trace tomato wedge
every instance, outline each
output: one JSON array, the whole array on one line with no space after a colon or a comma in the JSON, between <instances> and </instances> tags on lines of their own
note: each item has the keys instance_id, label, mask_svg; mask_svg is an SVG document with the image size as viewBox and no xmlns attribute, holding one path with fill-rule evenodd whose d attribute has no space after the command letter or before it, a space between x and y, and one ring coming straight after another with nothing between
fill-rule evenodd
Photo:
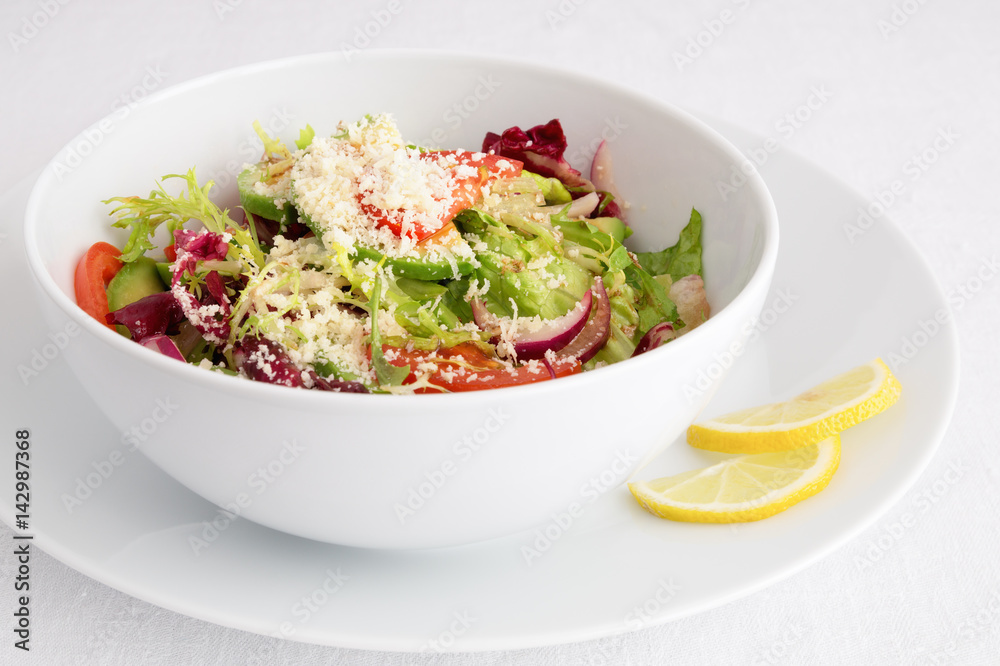
<instances>
[{"instance_id":1,"label":"tomato wedge","mask_svg":"<svg viewBox=\"0 0 1000 666\"><path fill-rule=\"evenodd\" d=\"M552 365L555 377L541 361L509 369L497 360L488 356L473 343L463 343L453 347L437 350L435 360L439 368L430 376L430 382L451 392L462 392L506 387L532 383L567 376L581 372L581 364L575 360L561 360ZM430 352L400 348L383 345L383 350L388 353L389 362L399 368L410 364L411 372L403 384L416 382L416 365L430 360ZM434 389L420 388L416 393L434 393ZM448 361L455 358L455 362Z\"/></svg>"},{"instance_id":2,"label":"tomato wedge","mask_svg":"<svg viewBox=\"0 0 1000 666\"><path fill-rule=\"evenodd\" d=\"M108 284L123 265L119 259L121 251L109 243L99 242L91 246L76 266L74 287L78 305L91 316L110 329L115 330L113 325L107 323L105 318L109 311L106 289Z\"/></svg>"},{"instance_id":3,"label":"tomato wedge","mask_svg":"<svg viewBox=\"0 0 1000 666\"><path fill-rule=\"evenodd\" d=\"M482 187L498 179L519 176L523 166L522 162L499 156L466 151L451 150L426 152L420 155L421 159L439 159L444 156L449 164L454 161L453 170L463 165L474 167L477 173L460 177L455 173L455 186L450 197L451 201L440 219L428 224L415 223L408 235L419 242L435 234L458 213L474 205L482 195ZM387 210L362 201L363 196L359 193L358 200L362 211L380 227L388 227L396 236L403 237L403 210Z\"/></svg>"}]
</instances>

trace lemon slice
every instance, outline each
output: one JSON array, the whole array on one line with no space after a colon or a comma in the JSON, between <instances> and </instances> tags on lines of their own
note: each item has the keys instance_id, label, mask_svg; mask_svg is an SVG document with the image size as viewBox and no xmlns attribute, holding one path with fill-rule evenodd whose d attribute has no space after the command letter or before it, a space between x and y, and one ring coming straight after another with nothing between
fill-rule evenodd
<instances>
[{"instance_id":1,"label":"lemon slice","mask_svg":"<svg viewBox=\"0 0 1000 666\"><path fill-rule=\"evenodd\" d=\"M901 391L899 383L881 358L853 369L823 383L790 400L737 411L689 426L687 435L688 443L697 448L728 453L758 453L790 450L821 441L883 411L897 401Z\"/></svg>"},{"instance_id":2,"label":"lemon slice","mask_svg":"<svg viewBox=\"0 0 1000 666\"><path fill-rule=\"evenodd\" d=\"M628 487L641 506L654 515L677 521L712 523L726 523L756 521L774 515L817 493L827 486L840 462L840 437L835 435L820 442L796 450L739 456L709 467L651 481L629 483Z\"/></svg>"}]
</instances>

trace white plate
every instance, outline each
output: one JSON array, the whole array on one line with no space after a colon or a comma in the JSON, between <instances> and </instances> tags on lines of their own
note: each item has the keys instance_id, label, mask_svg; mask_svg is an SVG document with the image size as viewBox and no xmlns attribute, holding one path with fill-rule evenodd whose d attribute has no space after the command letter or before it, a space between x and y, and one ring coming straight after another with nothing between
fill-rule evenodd
<instances>
[{"instance_id":1,"label":"white plate","mask_svg":"<svg viewBox=\"0 0 1000 666\"><path fill-rule=\"evenodd\" d=\"M780 150L761 169L776 202L782 226L780 258L758 337L741 357L705 415L786 397L839 372L881 355L893 366L904 389L900 402L888 412L845 433L841 468L825 492L767 521L734 527L670 523L643 512L623 487L586 506L577 516L557 516L540 531L461 548L418 552L380 552L332 546L294 537L241 520L227 521L216 508L179 485L128 445L98 411L58 357L58 344L73 340L45 328L27 289L5 288L5 311L17 314L0 332L7 363L0 384L5 433L30 428L32 483L30 530L37 546L86 575L151 603L222 625L314 643L380 650L470 650L511 649L597 638L682 617L731 601L793 574L847 542L892 506L920 475L944 433L957 395L957 336L951 321L932 329L935 313L946 306L944 296L912 244L883 217L850 243L846 229L869 203L824 172ZM0 202L4 216L0 284L22 285L26 274L19 223L29 184L24 183ZM676 444L639 474L646 479L705 465L716 457ZM1 475L0 517L12 525L14 515L12 474ZM744 150L761 147L761 139L716 121L712 123ZM70 514L64 500L78 492L88 496ZM40 372L23 380L18 366L30 368L33 361ZM205 523L214 519L222 529L213 535Z\"/></svg>"}]
</instances>

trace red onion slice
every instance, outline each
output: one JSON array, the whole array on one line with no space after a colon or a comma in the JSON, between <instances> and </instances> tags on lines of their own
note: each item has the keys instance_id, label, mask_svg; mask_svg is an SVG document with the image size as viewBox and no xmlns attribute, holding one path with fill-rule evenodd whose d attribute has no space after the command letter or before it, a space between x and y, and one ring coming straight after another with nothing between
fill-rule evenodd
<instances>
[{"instance_id":1,"label":"red onion slice","mask_svg":"<svg viewBox=\"0 0 1000 666\"><path fill-rule=\"evenodd\" d=\"M529 332L519 333L513 343L513 350L519 360L542 359L547 351L561 349L574 339L584 328L590 315L594 300L592 290L588 290L573 309L563 316L549 320L544 320L540 328ZM495 345L500 340L501 326L479 298L474 298L471 305L475 322L482 330L490 332Z\"/></svg>"},{"instance_id":2,"label":"red onion slice","mask_svg":"<svg viewBox=\"0 0 1000 666\"><path fill-rule=\"evenodd\" d=\"M627 223L624 212L624 202L614 182L613 165L608 145L606 140L602 140L598 147L593 159L590 174L590 179L597 190L609 193L615 199L608 207L618 203L615 207L616 217Z\"/></svg>"},{"instance_id":3,"label":"red onion slice","mask_svg":"<svg viewBox=\"0 0 1000 666\"><path fill-rule=\"evenodd\" d=\"M668 322L663 322L652 327L642 338L633 353L632 357L636 356L650 350L663 345L677 337L677 335L672 324Z\"/></svg>"},{"instance_id":4,"label":"red onion slice","mask_svg":"<svg viewBox=\"0 0 1000 666\"><path fill-rule=\"evenodd\" d=\"M479 297L474 297L470 303L474 321L479 328L484 331L489 332L495 337L499 334L498 327L493 321L493 315L487 309L484 303Z\"/></svg>"},{"instance_id":5,"label":"red onion slice","mask_svg":"<svg viewBox=\"0 0 1000 666\"><path fill-rule=\"evenodd\" d=\"M579 334L568 344L557 352L558 357L575 357L580 363L584 363L592 358L604 345L610 336L611 316L611 310L608 296L601 277L597 276L594 280L594 286L591 290L594 295L594 303L592 309L592 314Z\"/></svg>"},{"instance_id":6,"label":"red onion slice","mask_svg":"<svg viewBox=\"0 0 1000 666\"><path fill-rule=\"evenodd\" d=\"M593 304L593 295L589 289L575 308L562 317L545 321L542 327L537 330L519 335L514 345L514 349L518 359L542 359L548 350L560 350L575 338L584 328L590 315Z\"/></svg>"},{"instance_id":7,"label":"red onion slice","mask_svg":"<svg viewBox=\"0 0 1000 666\"><path fill-rule=\"evenodd\" d=\"M163 334L155 334L145 338L140 342L143 346L158 352L166 356L182 361L186 361L175 342L169 337Z\"/></svg>"}]
</instances>

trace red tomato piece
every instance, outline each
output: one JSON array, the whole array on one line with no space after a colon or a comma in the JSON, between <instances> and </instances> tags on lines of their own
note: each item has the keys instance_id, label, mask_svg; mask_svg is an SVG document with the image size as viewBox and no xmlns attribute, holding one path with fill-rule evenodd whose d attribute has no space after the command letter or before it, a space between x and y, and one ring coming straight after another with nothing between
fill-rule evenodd
<instances>
[{"instance_id":1,"label":"red tomato piece","mask_svg":"<svg viewBox=\"0 0 1000 666\"><path fill-rule=\"evenodd\" d=\"M108 284L121 268L122 264L119 258L121 251L107 242L98 242L89 248L76 266L74 288L78 305L92 317L110 329L115 330L113 326L107 323L105 317L109 312L106 290Z\"/></svg>"},{"instance_id":2,"label":"red tomato piece","mask_svg":"<svg viewBox=\"0 0 1000 666\"><path fill-rule=\"evenodd\" d=\"M447 150L428 153L425 155L443 155L453 157L461 164L465 164L487 170L483 178L492 177L492 179L507 178L513 178L519 176L523 169L523 162L501 156L484 153L475 153L467 151Z\"/></svg>"},{"instance_id":3,"label":"red tomato piece","mask_svg":"<svg viewBox=\"0 0 1000 666\"><path fill-rule=\"evenodd\" d=\"M463 343L453 347L438 350L435 359L440 368L430 376L430 382L451 392L459 392L489 389L533 383L553 379L552 372L541 362L530 365L524 365L509 369L496 359L488 356L473 343ZM429 360L430 353L418 350L413 351L384 345L382 349L395 357L389 362L399 367L410 365L413 370L419 364ZM556 378L568 376L582 371L581 364L575 360L563 360L555 363L551 366ZM404 384L416 382L416 373L411 371ZM470 367L448 362L448 359L459 359ZM431 389L417 389L418 393L437 392Z\"/></svg>"},{"instance_id":4,"label":"red tomato piece","mask_svg":"<svg viewBox=\"0 0 1000 666\"><path fill-rule=\"evenodd\" d=\"M482 195L482 187L498 179L519 176L524 164L518 161L494 155L464 151L435 151L421 154L422 159L438 159L445 156L448 163L454 162L453 169L463 165L471 166L477 169L477 174L460 177L455 175L455 187L451 195L451 202L440 219L429 225L415 224L413 231L409 235L419 242L431 236L460 212L474 205ZM390 228L395 235L403 237L402 223L403 212L399 210L387 210L362 202L359 194L359 204L363 212L374 221L377 226Z\"/></svg>"}]
</instances>

